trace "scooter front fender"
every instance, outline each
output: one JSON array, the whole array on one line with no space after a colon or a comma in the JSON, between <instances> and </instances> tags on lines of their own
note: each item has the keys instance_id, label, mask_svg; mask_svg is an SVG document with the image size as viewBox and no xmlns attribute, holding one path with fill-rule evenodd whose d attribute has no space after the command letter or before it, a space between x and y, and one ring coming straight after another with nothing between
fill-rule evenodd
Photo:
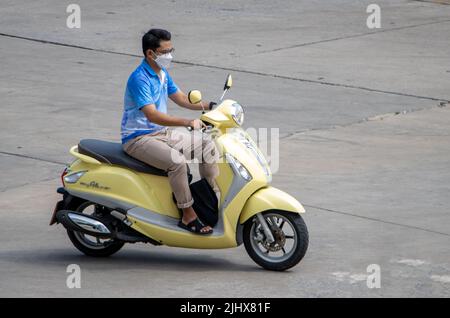
<instances>
[{"instance_id":1,"label":"scooter front fender","mask_svg":"<svg viewBox=\"0 0 450 318\"><path fill-rule=\"evenodd\" d=\"M304 213L305 210L301 204L293 197L285 192L273 187L265 187L258 190L252 194L245 204L240 216L239 223L242 224L255 215L261 212L269 210L279 210L291 212L296 213Z\"/></svg>"}]
</instances>

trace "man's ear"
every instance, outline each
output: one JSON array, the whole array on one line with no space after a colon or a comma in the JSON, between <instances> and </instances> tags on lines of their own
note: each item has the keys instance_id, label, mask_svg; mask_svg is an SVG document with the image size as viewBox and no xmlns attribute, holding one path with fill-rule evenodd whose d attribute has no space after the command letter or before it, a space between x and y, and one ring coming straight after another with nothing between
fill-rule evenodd
<instances>
[{"instance_id":1,"label":"man's ear","mask_svg":"<svg viewBox=\"0 0 450 318\"><path fill-rule=\"evenodd\" d=\"M145 57L148 58L149 58L153 59L152 51L151 49L147 49L145 53Z\"/></svg>"}]
</instances>

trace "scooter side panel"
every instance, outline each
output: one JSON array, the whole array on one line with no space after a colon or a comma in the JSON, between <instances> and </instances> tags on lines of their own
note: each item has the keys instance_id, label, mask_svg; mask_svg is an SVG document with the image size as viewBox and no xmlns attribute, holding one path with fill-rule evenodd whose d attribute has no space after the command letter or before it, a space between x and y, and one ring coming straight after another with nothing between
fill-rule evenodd
<instances>
[{"instance_id":1,"label":"scooter side panel","mask_svg":"<svg viewBox=\"0 0 450 318\"><path fill-rule=\"evenodd\" d=\"M200 235L191 233L180 228L179 230L174 228L162 227L154 224L148 223L131 216L128 216L128 220L132 222L131 227L141 233L154 239L167 246L178 247L204 249L211 249L228 248L237 246L235 234L227 220L224 220L225 224L225 231L222 236L210 235Z\"/></svg>"},{"instance_id":2,"label":"scooter side panel","mask_svg":"<svg viewBox=\"0 0 450 318\"><path fill-rule=\"evenodd\" d=\"M116 201L125 202L133 206L138 206L166 215L179 218L179 211L172 199L172 191L169 183L167 177L139 173L117 166L104 164L98 165L90 164L77 160L70 167L71 172L87 170L87 171L76 183L72 184L66 183L64 187L68 190L74 190L78 192L86 192L92 195L102 196Z\"/></svg>"}]
</instances>

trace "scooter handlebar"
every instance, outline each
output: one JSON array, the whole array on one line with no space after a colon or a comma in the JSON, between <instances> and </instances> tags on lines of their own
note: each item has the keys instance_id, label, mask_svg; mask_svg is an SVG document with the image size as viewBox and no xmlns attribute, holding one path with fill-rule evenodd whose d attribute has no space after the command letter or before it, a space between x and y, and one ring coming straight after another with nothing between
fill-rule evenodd
<instances>
[{"instance_id":1,"label":"scooter handlebar","mask_svg":"<svg viewBox=\"0 0 450 318\"><path fill-rule=\"evenodd\" d=\"M202 132L205 132L208 127L209 126L204 126L200 128L201 133ZM186 129L191 132L192 131L194 130L192 126L187 126Z\"/></svg>"}]
</instances>

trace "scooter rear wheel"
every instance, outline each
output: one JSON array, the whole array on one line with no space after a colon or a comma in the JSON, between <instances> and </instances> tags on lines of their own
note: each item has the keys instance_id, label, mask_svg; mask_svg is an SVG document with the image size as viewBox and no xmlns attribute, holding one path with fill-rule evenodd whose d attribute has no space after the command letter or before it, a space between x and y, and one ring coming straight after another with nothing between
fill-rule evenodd
<instances>
[{"instance_id":1,"label":"scooter rear wheel","mask_svg":"<svg viewBox=\"0 0 450 318\"><path fill-rule=\"evenodd\" d=\"M273 210L262 214L272 232L275 242L268 243L261 225L256 216L245 223L243 237L245 248L250 257L259 265L267 270L280 271L286 270L298 264L304 256L307 250L309 241L309 234L305 223L299 214L283 211Z\"/></svg>"},{"instance_id":2,"label":"scooter rear wheel","mask_svg":"<svg viewBox=\"0 0 450 318\"><path fill-rule=\"evenodd\" d=\"M86 255L96 257L107 257L117 252L122 248L125 243L122 241L115 239L101 239L91 236L82 233L77 231L67 230L69 238L75 247ZM88 201L77 202L78 207L72 207L75 211L89 214L93 213L89 210L93 207L95 208L96 204L92 202Z\"/></svg>"}]
</instances>

